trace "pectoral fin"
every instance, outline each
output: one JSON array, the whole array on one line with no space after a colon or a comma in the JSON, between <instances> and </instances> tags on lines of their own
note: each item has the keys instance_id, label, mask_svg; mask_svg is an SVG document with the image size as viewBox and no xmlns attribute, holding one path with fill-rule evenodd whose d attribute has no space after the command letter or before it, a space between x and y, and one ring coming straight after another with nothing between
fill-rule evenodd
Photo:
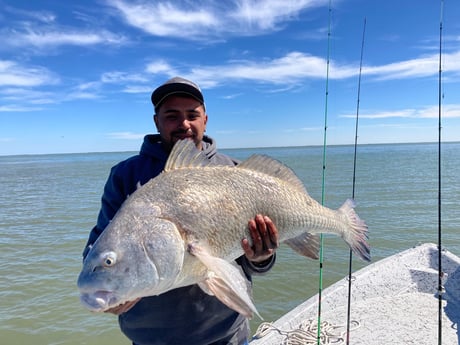
<instances>
[{"instance_id":1,"label":"pectoral fin","mask_svg":"<svg viewBox=\"0 0 460 345\"><path fill-rule=\"evenodd\" d=\"M319 251L320 243L319 236L316 234L304 233L298 236L284 241L289 247L301 255L314 259L319 259Z\"/></svg>"},{"instance_id":2,"label":"pectoral fin","mask_svg":"<svg viewBox=\"0 0 460 345\"><path fill-rule=\"evenodd\" d=\"M230 308L238 312L248 318L252 318L254 313L262 319L255 306L252 301L251 294L251 287L250 282L246 279L242 270L228 262L220 258L212 256L197 245L189 245L189 252L196 257L207 267L210 272L207 279L198 284L206 293L213 295Z\"/></svg>"}]
</instances>

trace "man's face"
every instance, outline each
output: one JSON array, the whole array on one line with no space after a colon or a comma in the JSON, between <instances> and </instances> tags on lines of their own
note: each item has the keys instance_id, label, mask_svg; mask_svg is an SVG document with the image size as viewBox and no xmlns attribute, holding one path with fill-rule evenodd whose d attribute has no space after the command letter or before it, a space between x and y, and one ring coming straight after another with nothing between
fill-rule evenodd
<instances>
[{"instance_id":1,"label":"man's face","mask_svg":"<svg viewBox=\"0 0 460 345\"><path fill-rule=\"evenodd\" d=\"M189 139L193 141L200 150L202 147L202 141L206 127L207 120L207 116L205 112L204 107L201 103L193 98L186 97L178 95L172 95L161 104L154 117L155 124L165 146L169 150L173 147L176 142L181 139Z\"/></svg>"}]
</instances>

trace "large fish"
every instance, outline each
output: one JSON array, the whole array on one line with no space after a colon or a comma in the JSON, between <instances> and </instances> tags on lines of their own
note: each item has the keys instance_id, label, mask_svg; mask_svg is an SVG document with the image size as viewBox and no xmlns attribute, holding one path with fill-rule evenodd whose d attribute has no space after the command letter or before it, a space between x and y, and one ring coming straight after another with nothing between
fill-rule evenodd
<instances>
[{"instance_id":1,"label":"large fish","mask_svg":"<svg viewBox=\"0 0 460 345\"><path fill-rule=\"evenodd\" d=\"M308 257L317 258L319 243L317 233L331 233L341 236L356 254L365 261L370 259L366 225L353 210L353 202L349 200L337 210L332 210L321 205L309 196L303 185L290 168L267 156L255 155L235 167L214 165L188 140L182 140L175 145L167 162L164 172L137 189L124 203L113 219L94 244L84 260L78 283L82 303L92 311L104 311L136 298L161 294L172 289L197 283L206 292L214 295L228 306L248 317L257 312L252 300L247 280L233 260L243 254L241 239L250 237L247 222L258 214L262 214L271 218L278 229L280 242L284 242L297 252Z\"/></svg>"}]
</instances>

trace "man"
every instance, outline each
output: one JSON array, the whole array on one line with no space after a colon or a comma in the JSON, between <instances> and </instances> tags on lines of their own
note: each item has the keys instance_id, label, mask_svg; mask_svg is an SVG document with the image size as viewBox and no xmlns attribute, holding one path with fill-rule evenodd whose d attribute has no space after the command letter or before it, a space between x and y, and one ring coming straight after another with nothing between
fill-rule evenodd
<instances>
[{"instance_id":1,"label":"man","mask_svg":"<svg viewBox=\"0 0 460 345\"><path fill-rule=\"evenodd\" d=\"M126 197L134 192L138 183L144 184L162 171L172 147L180 139L192 140L199 149L215 164L234 165L238 163L227 156L217 152L215 141L211 138L204 135L208 118L202 93L199 87L191 81L175 76L152 92L151 100L155 108L154 121L159 135L146 135L139 154L119 163L113 167L104 189L101 208L96 226L91 231L83 256L85 257L88 251L121 206ZM136 345L171 344L203 345L246 344L249 333L248 321L241 315L221 303L218 299L203 292L197 284L172 290L158 296L147 297L114 308L108 311L118 315L121 331ZM245 254L236 260L250 281L252 274L262 274L270 270L275 261L275 251L278 245L278 236L277 229L268 217L257 215L254 219L248 220L253 246L247 239L243 239L241 244Z\"/></svg>"}]
</instances>

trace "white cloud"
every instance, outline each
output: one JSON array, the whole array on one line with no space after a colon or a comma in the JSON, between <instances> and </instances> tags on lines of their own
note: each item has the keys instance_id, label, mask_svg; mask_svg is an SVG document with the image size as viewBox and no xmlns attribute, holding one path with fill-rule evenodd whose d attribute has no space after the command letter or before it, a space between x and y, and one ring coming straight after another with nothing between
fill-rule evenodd
<instances>
[{"instance_id":1,"label":"white cloud","mask_svg":"<svg viewBox=\"0 0 460 345\"><path fill-rule=\"evenodd\" d=\"M290 128L284 129L281 131L288 133L295 133L300 131L301 132L316 132L321 131L322 127L302 127L300 128Z\"/></svg>"},{"instance_id":2,"label":"white cloud","mask_svg":"<svg viewBox=\"0 0 460 345\"><path fill-rule=\"evenodd\" d=\"M380 66L364 66L362 70L363 75L375 75L379 80L400 79L404 79L416 77L423 77L435 75L439 73L439 54L433 54ZM444 73L460 73L460 51L456 52L443 54L441 68Z\"/></svg>"},{"instance_id":3,"label":"white cloud","mask_svg":"<svg viewBox=\"0 0 460 345\"><path fill-rule=\"evenodd\" d=\"M66 101L73 100L92 100L99 99L102 97L96 93L92 92L74 91L72 91L65 95L65 96L64 100L68 100Z\"/></svg>"},{"instance_id":4,"label":"white cloud","mask_svg":"<svg viewBox=\"0 0 460 345\"><path fill-rule=\"evenodd\" d=\"M104 83L114 83L135 82L146 82L149 80L143 75L134 73L130 73L118 71L113 71L111 72L107 72L102 75L101 80Z\"/></svg>"},{"instance_id":5,"label":"white cloud","mask_svg":"<svg viewBox=\"0 0 460 345\"><path fill-rule=\"evenodd\" d=\"M174 68L167 62L166 61L161 59L162 60L159 60L153 61L148 64L145 69L147 73L156 74L160 74L165 73L171 75L171 74L175 74Z\"/></svg>"},{"instance_id":6,"label":"white cloud","mask_svg":"<svg viewBox=\"0 0 460 345\"><path fill-rule=\"evenodd\" d=\"M217 28L219 21L212 12L200 6L196 6L196 9L188 8L183 8L183 6L178 6L169 2L139 2L133 3L120 0L111 0L107 3L118 10L125 21L130 25L156 36L190 37L198 35L203 35L203 29Z\"/></svg>"},{"instance_id":7,"label":"white cloud","mask_svg":"<svg viewBox=\"0 0 460 345\"><path fill-rule=\"evenodd\" d=\"M359 118L364 119L373 119L396 118L408 118L415 117L415 115L417 111L414 109L404 109L400 110L390 111L386 111L378 112L380 111L365 113L367 112L363 112L359 114ZM340 117L347 118L355 118L357 114L345 114L340 116Z\"/></svg>"},{"instance_id":8,"label":"white cloud","mask_svg":"<svg viewBox=\"0 0 460 345\"><path fill-rule=\"evenodd\" d=\"M3 112L34 112L39 111L44 109L41 108L29 106L25 106L17 105L12 104L14 105L4 105L0 106L0 113Z\"/></svg>"},{"instance_id":9,"label":"white cloud","mask_svg":"<svg viewBox=\"0 0 460 345\"><path fill-rule=\"evenodd\" d=\"M0 86L8 86L29 87L53 84L57 84L60 79L47 69L39 66L23 66L13 61L7 60L0 60Z\"/></svg>"},{"instance_id":10,"label":"white cloud","mask_svg":"<svg viewBox=\"0 0 460 345\"><path fill-rule=\"evenodd\" d=\"M120 45L125 44L129 41L125 36L113 33L106 29L101 27L100 18L93 18L91 23L83 27L77 26L71 27L59 24L57 15L49 11L27 11L20 9L11 7L7 7L6 11L12 14L12 20L6 21L0 30L0 34L2 37L2 49L13 48L23 48L29 50L35 50L44 48L57 47L67 45L75 46ZM67 22L71 21L76 18L80 20L82 15L76 12L73 18L68 20Z\"/></svg>"},{"instance_id":11,"label":"white cloud","mask_svg":"<svg viewBox=\"0 0 460 345\"><path fill-rule=\"evenodd\" d=\"M95 90L99 90L102 85L103 84L99 81L90 81L88 82L80 83L80 84L76 86L76 90L80 91Z\"/></svg>"},{"instance_id":12,"label":"white cloud","mask_svg":"<svg viewBox=\"0 0 460 345\"><path fill-rule=\"evenodd\" d=\"M375 119L398 118L423 118L427 119L432 118L439 118L439 110L438 106L430 106L426 107L417 109L406 109L391 111L380 111L370 112L359 114L359 118L366 119ZM441 106L441 117L446 118L460 118L460 104L448 104ZM355 118L357 114L346 114L339 116L346 118Z\"/></svg>"},{"instance_id":13,"label":"white cloud","mask_svg":"<svg viewBox=\"0 0 460 345\"><path fill-rule=\"evenodd\" d=\"M441 107L441 117L444 118L460 118L460 104L442 104ZM436 105L432 107L428 107L423 109L418 112L418 117L423 118L438 118L439 116L439 109Z\"/></svg>"},{"instance_id":14,"label":"white cloud","mask_svg":"<svg viewBox=\"0 0 460 345\"><path fill-rule=\"evenodd\" d=\"M152 86L150 85L129 85L123 88L123 92L130 94L150 94L152 91Z\"/></svg>"},{"instance_id":15,"label":"white cloud","mask_svg":"<svg viewBox=\"0 0 460 345\"><path fill-rule=\"evenodd\" d=\"M324 79L326 75L327 61L323 58L300 52L294 51L277 58L265 58L248 60L232 60L220 65L206 65L193 66L183 72L179 72L173 65L163 60L150 63L145 70L149 73L156 74L164 74L169 76L181 75L196 81L204 88L212 88L228 82L241 81L251 81L268 84L286 85L284 91L293 85L312 79ZM363 67L362 73L374 77L375 81L381 81L393 79L416 78L438 75L438 57L432 55L393 63L381 66ZM331 59L329 79L345 79L357 76L359 72L359 66L352 64L338 64ZM444 76L460 72L460 52L446 54L444 58ZM394 114L390 116L407 116L402 114Z\"/></svg>"},{"instance_id":16,"label":"white cloud","mask_svg":"<svg viewBox=\"0 0 460 345\"><path fill-rule=\"evenodd\" d=\"M2 41L4 45L15 47L33 47L37 48L56 47L65 45L84 46L107 45L120 45L126 43L127 41L126 37L114 34L108 31L104 30L98 32L85 30L78 30L52 29L29 28L24 31L16 31L8 32L2 31L3 40Z\"/></svg>"},{"instance_id":17,"label":"white cloud","mask_svg":"<svg viewBox=\"0 0 460 345\"><path fill-rule=\"evenodd\" d=\"M46 23L50 23L54 22L56 18L55 14L49 11L39 11L41 10L29 11L20 9L9 6L4 6L3 10L9 13L14 15L18 15L25 18L31 18L38 21Z\"/></svg>"},{"instance_id":18,"label":"white cloud","mask_svg":"<svg viewBox=\"0 0 460 345\"><path fill-rule=\"evenodd\" d=\"M235 1L235 9L229 13L229 17L233 19L237 23L245 25L246 29L249 27L258 30L274 30L277 28L278 24L287 20L292 20L297 16L299 12L308 8L324 6L328 1L308 0L293 1L283 0L241 0L239 1Z\"/></svg>"},{"instance_id":19,"label":"white cloud","mask_svg":"<svg viewBox=\"0 0 460 345\"><path fill-rule=\"evenodd\" d=\"M298 52L293 52L279 58L270 59L229 61L227 64L210 66L199 66L191 68L189 72L181 73L186 77L196 81L204 88L209 88L217 86L221 84L236 81L245 81L249 80L261 83L285 85L293 85L305 79L314 78L312 79L324 78L326 67L326 62L324 59Z\"/></svg>"},{"instance_id":20,"label":"white cloud","mask_svg":"<svg viewBox=\"0 0 460 345\"><path fill-rule=\"evenodd\" d=\"M117 9L127 24L137 28L152 35L167 37L175 37L187 39L204 39L208 40L212 37L218 37L225 34L241 35L245 36L278 30L281 23L295 19L300 11L315 7L327 5L327 0L239 0L218 2L214 1L201 1L173 3L166 1L149 2L145 1L133 3L125 0L107 0L108 5Z\"/></svg>"}]
</instances>

